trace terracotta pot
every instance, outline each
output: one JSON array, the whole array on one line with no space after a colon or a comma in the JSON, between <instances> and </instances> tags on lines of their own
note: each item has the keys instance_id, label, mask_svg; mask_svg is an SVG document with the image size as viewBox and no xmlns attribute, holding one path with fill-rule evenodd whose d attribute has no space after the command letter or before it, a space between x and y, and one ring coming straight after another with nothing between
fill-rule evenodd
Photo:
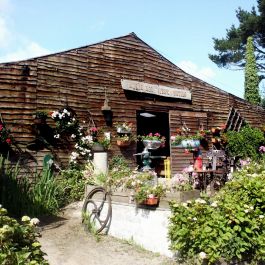
<instances>
[{"instance_id":1,"label":"terracotta pot","mask_svg":"<svg viewBox=\"0 0 265 265\"><path fill-rule=\"evenodd\" d=\"M131 141L121 140L117 140L117 145L121 147L126 147L130 145L131 143Z\"/></svg>"},{"instance_id":2,"label":"terracotta pot","mask_svg":"<svg viewBox=\"0 0 265 265\"><path fill-rule=\"evenodd\" d=\"M153 197L155 198L147 198L143 203L143 204L148 205L154 205L152 206L157 205L158 205L159 199L158 197Z\"/></svg>"}]
</instances>

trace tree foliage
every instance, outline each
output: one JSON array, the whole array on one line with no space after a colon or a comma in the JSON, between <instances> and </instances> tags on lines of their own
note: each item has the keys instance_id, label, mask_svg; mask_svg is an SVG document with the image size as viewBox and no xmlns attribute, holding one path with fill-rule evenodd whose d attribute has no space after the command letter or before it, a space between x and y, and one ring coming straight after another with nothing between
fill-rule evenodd
<instances>
[{"instance_id":1,"label":"tree foliage","mask_svg":"<svg viewBox=\"0 0 265 265\"><path fill-rule=\"evenodd\" d=\"M220 67L241 69L245 67L245 55L247 40L248 36L252 36L255 50L256 60L257 65L258 69L261 74L265 72L265 4L265 0L257 0L257 10L253 7L251 11L246 11L240 8L236 11L236 15L239 22L239 26L237 27L233 25L227 30L226 37L221 39L213 38L214 44L214 48L217 52L217 54L210 54L208 57ZM265 76L260 76L263 78Z\"/></svg>"},{"instance_id":2,"label":"tree foliage","mask_svg":"<svg viewBox=\"0 0 265 265\"><path fill-rule=\"evenodd\" d=\"M259 93L259 77L257 73L257 69L254 51L253 38L254 37L248 37L246 48L246 55L245 76L245 84L244 82L245 88L245 93L244 98L248 101L253 104L259 104L261 100Z\"/></svg>"}]
</instances>

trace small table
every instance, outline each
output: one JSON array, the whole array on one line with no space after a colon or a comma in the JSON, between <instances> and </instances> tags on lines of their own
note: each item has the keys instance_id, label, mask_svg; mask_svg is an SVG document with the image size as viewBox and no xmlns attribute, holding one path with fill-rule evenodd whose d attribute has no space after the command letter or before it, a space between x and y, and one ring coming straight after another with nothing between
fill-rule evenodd
<instances>
[{"instance_id":1,"label":"small table","mask_svg":"<svg viewBox=\"0 0 265 265\"><path fill-rule=\"evenodd\" d=\"M216 175L217 170L207 169L205 170L194 170L189 172L189 180L191 184L194 182L192 174L195 173L197 173L199 181L199 186L201 191L206 191L207 185L207 184L212 183L210 182L214 179L215 173Z\"/></svg>"}]
</instances>

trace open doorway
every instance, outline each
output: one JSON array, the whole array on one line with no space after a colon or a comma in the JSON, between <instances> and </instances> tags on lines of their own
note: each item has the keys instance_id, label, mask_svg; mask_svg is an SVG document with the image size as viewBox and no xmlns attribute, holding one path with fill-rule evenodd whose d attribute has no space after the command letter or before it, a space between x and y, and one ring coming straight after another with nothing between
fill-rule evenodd
<instances>
[{"instance_id":1,"label":"open doorway","mask_svg":"<svg viewBox=\"0 0 265 265\"><path fill-rule=\"evenodd\" d=\"M137 135L146 135L150 133L158 133L166 138L165 146L156 150L150 150L151 156L156 157L152 159L151 167L154 168L158 175L159 176L164 177L164 159L170 156L170 147L169 118L169 114L165 112L155 112L137 111ZM140 153L145 149L143 144L140 140L137 145L137 153ZM137 156L137 163L141 168L142 164L141 156Z\"/></svg>"}]
</instances>

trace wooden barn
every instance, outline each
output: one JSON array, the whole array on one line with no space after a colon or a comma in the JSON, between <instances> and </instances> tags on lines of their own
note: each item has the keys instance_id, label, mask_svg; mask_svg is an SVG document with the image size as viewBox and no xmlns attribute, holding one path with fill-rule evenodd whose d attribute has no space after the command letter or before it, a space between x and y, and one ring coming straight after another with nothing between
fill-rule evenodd
<instances>
[{"instance_id":1,"label":"wooden barn","mask_svg":"<svg viewBox=\"0 0 265 265\"><path fill-rule=\"evenodd\" d=\"M93 120L94 124L110 132L112 145L109 151L109 157L116 155L122 155L135 165L138 157L133 155L141 152L143 147L140 142L134 142L126 148L117 146L115 138L117 131L113 125L117 122L131 122L133 126L132 134L137 135L158 132L166 137L166 145L153 153L158 157L170 157L172 173L178 172L188 165L192 158L192 154L184 154L183 149L171 146L170 137L176 130L184 124L195 132L202 124L205 129L220 126L226 122L232 109L242 118L253 126L259 127L265 123L264 109L250 104L244 100L224 91L186 73L156 51L133 33L90 45L54 54L17 62L0 64L0 111L3 120L11 130L21 150L29 153L40 162L50 150L44 147L37 150L30 149L28 145L36 139L36 130L34 130L34 113L41 110L53 111L67 106L74 110L79 118L89 123ZM67 164L71 150L67 146L60 145L55 151L58 162L62 164ZM111 110L112 120L106 123L105 114L102 108L107 103ZM53 120L49 118L47 122L50 126L54 126ZM163 165L163 159L158 160L158 164Z\"/></svg>"}]
</instances>

